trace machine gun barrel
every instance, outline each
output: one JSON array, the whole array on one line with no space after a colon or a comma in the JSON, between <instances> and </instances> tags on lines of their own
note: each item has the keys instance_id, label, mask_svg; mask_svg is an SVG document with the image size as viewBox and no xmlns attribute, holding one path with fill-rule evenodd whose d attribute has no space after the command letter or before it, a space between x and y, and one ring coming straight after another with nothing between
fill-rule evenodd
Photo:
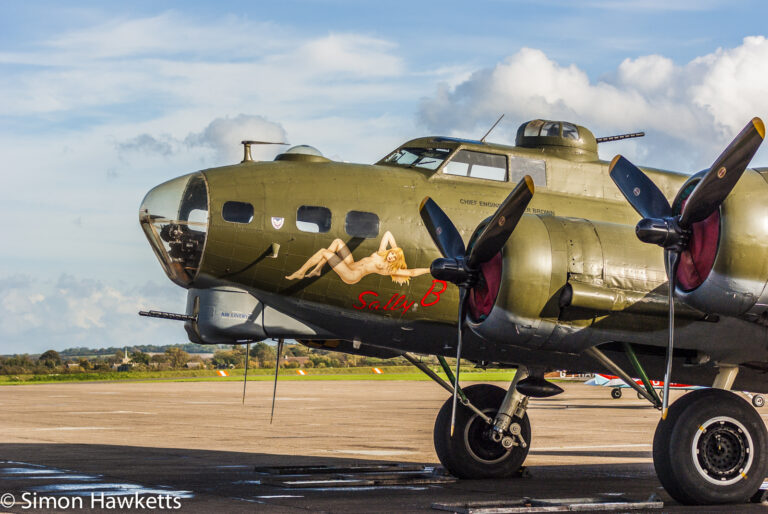
<instances>
[{"instance_id":1,"label":"machine gun barrel","mask_svg":"<svg viewBox=\"0 0 768 514\"><path fill-rule=\"evenodd\" d=\"M602 137L596 138L596 143L610 142L617 141L625 139L642 137L645 136L645 132L638 132L634 133L631 133L612 136Z\"/></svg>"},{"instance_id":2,"label":"machine gun barrel","mask_svg":"<svg viewBox=\"0 0 768 514\"><path fill-rule=\"evenodd\" d=\"M157 318L173 320L180 321L196 321L197 317L192 315L174 313L158 311L151 310L149 311L140 311L139 314L141 316Z\"/></svg>"}]
</instances>

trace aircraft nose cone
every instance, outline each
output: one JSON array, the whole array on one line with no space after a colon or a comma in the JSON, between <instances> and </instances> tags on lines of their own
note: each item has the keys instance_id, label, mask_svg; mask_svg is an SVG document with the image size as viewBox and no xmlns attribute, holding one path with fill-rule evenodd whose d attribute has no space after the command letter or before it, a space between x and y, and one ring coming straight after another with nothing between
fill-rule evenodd
<instances>
[{"instance_id":1,"label":"aircraft nose cone","mask_svg":"<svg viewBox=\"0 0 768 514\"><path fill-rule=\"evenodd\" d=\"M194 280L200 268L208 229L208 187L203 173L193 173L166 182L150 190L145 197L140 208L139 215L141 226L164 270L171 280L183 287L188 287Z\"/></svg>"}]
</instances>

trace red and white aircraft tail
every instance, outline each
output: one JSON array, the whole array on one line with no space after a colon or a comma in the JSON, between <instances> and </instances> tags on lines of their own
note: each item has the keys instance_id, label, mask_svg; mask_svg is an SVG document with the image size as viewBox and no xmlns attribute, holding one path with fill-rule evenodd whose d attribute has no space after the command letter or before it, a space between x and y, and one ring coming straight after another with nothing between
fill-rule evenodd
<instances>
[{"instance_id":1,"label":"red and white aircraft tail","mask_svg":"<svg viewBox=\"0 0 768 514\"><path fill-rule=\"evenodd\" d=\"M631 387L616 375L599 374L595 374L593 378L585 382L585 385L607 387L611 387L611 396L615 399L621 398L622 394L622 389ZM762 407L765 403L765 398L761 395L748 392L743 392L743 394L750 398L752 404L756 407ZM686 384L674 383L670 383L670 389L679 390L689 390L702 389L705 387ZM664 381L650 380L651 384L654 389L662 389L664 385ZM632 378L634 382L642 387L643 383L640 379Z\"/></svg>"}]
</instances>

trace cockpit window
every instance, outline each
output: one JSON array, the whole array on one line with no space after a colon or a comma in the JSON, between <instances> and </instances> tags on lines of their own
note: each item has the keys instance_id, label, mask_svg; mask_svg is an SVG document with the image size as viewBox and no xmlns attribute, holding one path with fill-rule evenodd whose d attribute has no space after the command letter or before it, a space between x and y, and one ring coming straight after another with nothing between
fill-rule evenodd
<instances>
[{"instance_id":1,"label":"cockpit window","mask_svg":"<svg viewBox=\"0 0 768 514\"><path fill-rule=\"evenodd\" d=\"M411 167L416 167L431 170L435 170L439 168L450 153L450 149L438 148L418 148L413 147L409 148L402 148L389 155L384 161L385 163Z\"/></svg>"},{"instance_id":2,"label":"cockpit window","mask_svg":"<svg viewBox=\"0 0 768 514\"><path fill-rule=\"evenodd\" d=\"M505 155L501 155L465 150L460 150L446 165L443 171L444 174L479 178L501 181L506 181L507 173L507 159Z\"/></svg>"},{"instance_id":3,"label":"cockpit window","mask_svg":"<svg viewBox=\"0 0 768 514\"><path fill-rule=\"evenodd\" d=\"M570 123L564 122L562 125L562 137L568 139L579 140L578 128L574 125Z\"/></svg>"}]
</instances>

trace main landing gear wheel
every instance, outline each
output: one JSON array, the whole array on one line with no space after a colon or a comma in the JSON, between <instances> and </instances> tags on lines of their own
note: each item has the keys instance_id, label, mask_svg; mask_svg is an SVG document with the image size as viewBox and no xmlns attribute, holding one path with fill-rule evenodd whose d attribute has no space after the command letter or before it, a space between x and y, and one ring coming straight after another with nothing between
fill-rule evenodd
<instances>
[{"instance_id":1,"label":"main landing gear wheel","mask_svg":"<svg viewBox=\"0 0 768 514\"><path fill-rule=\"evenodd\" d=\"M717 389L702 389L690 392L671 405L666 419L659 422L654 436L653 447L654 465L659 479L666 490L674 499L684 504L709 504L742 503L748 501L760 487L768 471L768 434L760 415L741 397L728 391Z\"/></svg>"},{"instance_id":2,"label":"main landing gear wheel","mask_svg":"<svg viewBox=\"0 0 768 514\"><path fill-rule=\"evenodd\" d=\"M526 447L516 445L506 450L502 444L491 439L492 427L484 422L476 413L460 404L457 406L454 436L450 435L452 402L450 398L444 404L438 414L434 429L434 443L436 452L442 465L453 475L461 479L506 478L515 475L522 465L529 451L531 440L531 431L527 413L522 419L514 416L512 422L520 425L522 438L526 443ZM490 417L494 418L506 394L505 390L496 386L484 384L476 384L462 390L470 401L481 411Z\"/></svg>"},{"instance_id":3,"label":"main landing gear wheel","mask_svg":"<svg viewBox=\"0 0 768 514\"><path fill-rule=\"evenodd\" d=\"M622 397L622 393L621 389L617 388L613 388L611 391L611 397L615 399L619 399Z\"/></svg>"}]
</instances>

